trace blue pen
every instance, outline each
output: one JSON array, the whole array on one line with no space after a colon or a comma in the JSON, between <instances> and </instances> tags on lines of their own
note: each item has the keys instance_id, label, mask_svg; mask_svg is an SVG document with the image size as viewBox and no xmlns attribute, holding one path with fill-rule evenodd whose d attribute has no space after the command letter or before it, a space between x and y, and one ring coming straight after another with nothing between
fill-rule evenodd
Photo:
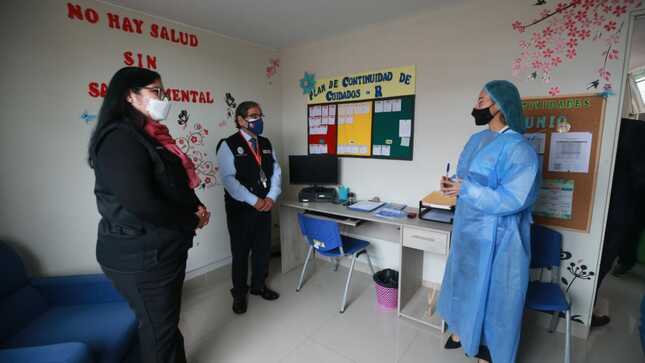
<instances>
[{"instance_id":1,"label":"blue pen","mask_svg":"<svg viewBox=\"0 0 645 363\"><path fill-rule=\"evenodd\" d=\"M446 177L450 176L449 175L450 168L450 164L448 161L446 169Z\"/></svg>"}]
</instances>

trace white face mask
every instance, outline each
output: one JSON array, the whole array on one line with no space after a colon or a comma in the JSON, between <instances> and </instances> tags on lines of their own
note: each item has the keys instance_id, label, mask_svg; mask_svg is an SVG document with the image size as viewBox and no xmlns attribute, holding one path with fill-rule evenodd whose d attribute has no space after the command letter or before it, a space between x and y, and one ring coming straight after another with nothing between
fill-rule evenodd
<instances>
[{"instance_id":1,"label":"white face mask","mask_svg":"<svg viewBox=\"0 0 645 363\"><path fill-rule=\"evenodd\" d=\"M149 97L146 108L151 118L156 121L160 121L166 119L170 111L171 105L167 97L162 100L154 99Z\"/></svg>"}]
</instances>

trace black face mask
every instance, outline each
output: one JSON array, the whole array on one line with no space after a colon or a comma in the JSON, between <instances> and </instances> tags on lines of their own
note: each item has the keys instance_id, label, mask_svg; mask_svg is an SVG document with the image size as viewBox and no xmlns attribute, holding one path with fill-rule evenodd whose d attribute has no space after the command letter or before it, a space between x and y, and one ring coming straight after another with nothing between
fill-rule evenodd
<instances>
[{"instance_id":1,"label":"black face mask","mask_svg":"<svg viewBox=\"0 0 645 363\"><path fill-rule=\"evenodd\" d=\"M486 125L487 124L493 119L495 115L490 114L490 106L488 107L483 109L479 109L473 108L471 114L474 118L475 120L475 124L478 126Z\"/></svg>"}]
</instances>

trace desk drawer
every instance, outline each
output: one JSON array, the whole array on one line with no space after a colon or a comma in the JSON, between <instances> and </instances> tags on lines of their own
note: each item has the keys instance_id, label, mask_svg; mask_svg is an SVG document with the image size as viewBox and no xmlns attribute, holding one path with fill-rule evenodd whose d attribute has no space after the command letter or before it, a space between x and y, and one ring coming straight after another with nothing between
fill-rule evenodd
<instances>
[{"instance_id":1,"label":"desk drawer","mask_svg":"<svg viewBox=\"0 0 645 363\"><path fill-rule=\"evenodd\" d=\"M403 245L409 247L426 251L433 253L444 255L448 254L449 238L449 233L432 230L415 228L406 226L403 230Z\"/></svg>"}]
</instances>

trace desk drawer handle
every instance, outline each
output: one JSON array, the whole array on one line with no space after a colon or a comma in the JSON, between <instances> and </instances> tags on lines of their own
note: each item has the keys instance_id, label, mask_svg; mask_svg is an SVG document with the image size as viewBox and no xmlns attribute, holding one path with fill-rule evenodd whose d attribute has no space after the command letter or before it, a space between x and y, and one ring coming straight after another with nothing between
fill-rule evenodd
<instances>
[{"instance_id":1,"label":"desk drawer handle","mask_svg":"<svg viewBox=\"0 0 645 363\"><path fill-rule=\"evenodd\" d=\"M412 235L412 239L413 238L424 240L431 242L437 242L437 240L433 238L429 237L427 237L416 235Z\"/></svg>"}]
</instances>

